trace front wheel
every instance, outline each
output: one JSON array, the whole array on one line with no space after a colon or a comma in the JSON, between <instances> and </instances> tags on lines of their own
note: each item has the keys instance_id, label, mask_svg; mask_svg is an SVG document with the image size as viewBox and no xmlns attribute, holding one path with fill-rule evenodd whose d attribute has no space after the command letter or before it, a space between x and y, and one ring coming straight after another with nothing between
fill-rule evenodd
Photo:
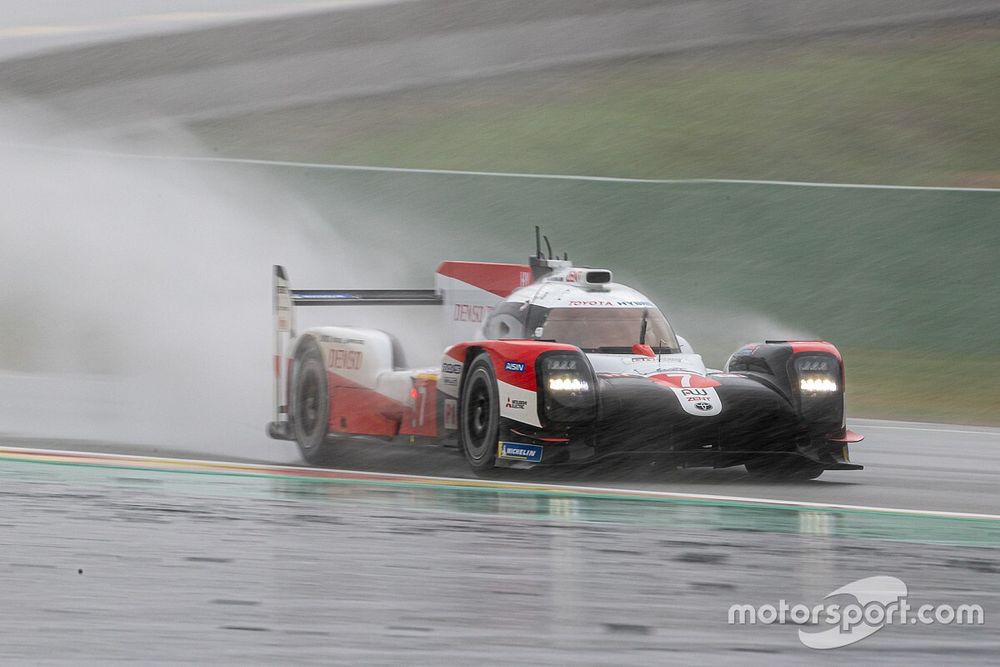
<instances>
[{"instance_id":1,"label":"front wheel","mask_svg":"<svg viewBox=\"0 0 1000 667\"><path fill-rule=\"evenodd\" d=\"M748 462L744 465L751 476L766 481L805 481L815 479L822 475L825 469L821 464L796 456L790 455L786 456L763 456Z\"/></svg>"},{"instance_id":2,"label":"front wheel","mask_svg":"<svg viewBox=\"0 0 1000 667\"><path fill-rule=\"evenodd\" d=\"M323 463L325 452L324 444L327 437L330 406L326 372L319 349L310 349L298 360L291 404L291 418L294 436L304 460L313 465Z\"/></svg>"},{"instance_id":3,"label":"front wheel","mask_svg":"<svg viewBox=\"0 0 1000 667\"><path fill-rule=\"evenodd\" d=\"M461 393L459 435L460 445L472 469L477 473L489 470L495 466L499 439L499 406L497 384L489 354L481 353L471 364Z\"/></svg>"}]
</instances>

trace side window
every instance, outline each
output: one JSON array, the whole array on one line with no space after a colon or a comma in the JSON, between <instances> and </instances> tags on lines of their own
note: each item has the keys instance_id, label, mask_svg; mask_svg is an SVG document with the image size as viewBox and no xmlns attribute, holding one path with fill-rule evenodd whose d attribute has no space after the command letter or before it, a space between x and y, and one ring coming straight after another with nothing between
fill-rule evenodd
<instances>
[{"instance_id":1,"label":"side window","mask_svg":"<svg viewBox=\"0 0 1000 667\"><path fill-rule=\"evenodd\" d=\"M535 305L529 305L525 323L527 337L534 338L536 330L541 329L544 325L549 313L550 309Z\"/></svg>"},{"instance_id":2,"label":"side window","mask_svg":"<svg viewBox=\"0 0 1000 667\"><path fill-rule=\"evenodd\" d=\"M487 320L484 326L484 335L488 339L521 338L525 337L523 304L517 303L504 303L494 310Z\"/></svg>"}]
</instances>

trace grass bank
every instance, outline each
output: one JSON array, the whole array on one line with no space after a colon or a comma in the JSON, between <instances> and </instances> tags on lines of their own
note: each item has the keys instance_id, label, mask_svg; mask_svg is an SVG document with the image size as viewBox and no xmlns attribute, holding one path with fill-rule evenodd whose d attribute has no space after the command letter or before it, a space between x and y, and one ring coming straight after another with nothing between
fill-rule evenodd
<instances>
[{"instance_id":1,"label":"grass bank","mask_svg":"<svg viewBox=\"0 0 1000 667\"><path fill-rule=\"evenodd\" d=\"M559 247L584 263L609 267L663 304L680 329L717 365L739 344L764 337L820 336L839 344L847 353L852 415L1000 424L1000 280L1000 193L722 185L649 185L404 174L317 172L285 168L275 172L363 245L405 260L416 284L429 283L433 263L443 257L511 260L530 251L532 225L541 223ZM664 178L739 178L932 185L1000 186L1000 28L966 28L827 39L514 75L387 96L248 115L197 124L194 129L216 153L260 158L432 168Z\"/></svg>"},{"instance_id":2,"label":"grass bank","mask_svg":"<svg viewBox=\"0 0 1000 667\"><path fill-rule=\"evenodd\" d=\"M835 37L781 45L770 44L506 76L370 98L252 114L199 124L196 129L219 152L281 159L436 168L661 178L741 178L929 185L1000 185L1000 123L1000 28L990 25L921 32L901 31L854 37Z\"/></svg>"}]
</instances>

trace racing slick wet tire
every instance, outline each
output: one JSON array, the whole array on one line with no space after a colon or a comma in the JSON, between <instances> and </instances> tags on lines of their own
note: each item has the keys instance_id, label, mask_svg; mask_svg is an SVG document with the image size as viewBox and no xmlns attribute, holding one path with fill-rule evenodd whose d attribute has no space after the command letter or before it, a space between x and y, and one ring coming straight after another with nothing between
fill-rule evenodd
<instances>
[{"instance_id":1,"label":"racing slick wet tire","mask_svg":"<svg viewBox=\"0 0 1000 667\"><path fill-rule=\"evenodd\" d=\"M477 473L485 473L493 471L496 461L499 433L499 395L495 375L490 357L487 353L481 353L471 364L462 389L459 414L459 440L461 448L471 468Z\"/></svg>"},{"instance_id":2,"label":"racing slick wet tire","mask_svg":"<svg viewBox=\"0 0 1000 667\"><path fill-rule=\"evenodd\" d=\"M745 462L745 466L747 471L752 477L766 481L805 481L818 478L825 470L824 466L809 460L795 456L767 456Z\"/></svg>"},{"instance_id":3,"label":"racing slick wet tire","mask_svg":"<svg viewBox=\"0 0 1000 667\"><path fill-rule=\"evenodd\" d=\"M303 458L308 463L314 465L324 463L329 455L326 445L330 406L326 371L320 351L313 346L303 353L297 361L291 406L291 419L294 437Z\"/></svg>"}]
</instances>

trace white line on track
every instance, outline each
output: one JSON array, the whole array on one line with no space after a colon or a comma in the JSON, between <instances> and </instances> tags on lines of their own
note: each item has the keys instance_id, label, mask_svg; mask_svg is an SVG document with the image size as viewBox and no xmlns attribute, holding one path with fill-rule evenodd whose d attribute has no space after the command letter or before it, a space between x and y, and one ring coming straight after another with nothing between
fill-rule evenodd
<instances>
[{"instance_id":1,"label":"white line on track","mask_svg":"<svg viewBox=\"0 0 1000 667\"><path fill-rule=\"evenodd\" d=\"M991 436L996 437L1000 437L1000 433L994 433L987 431L977 431L953 429L924 428L895 426L867 425L863 428L871 428L899 430L946 433L965 434Z\"/></svg>"},{"instance_id":2,"label":"white line on track","mask_svg":"<svg viewBox=\"0 0 1000 667\"><path fill-rule=\"evenodd\" d=\"M944 433L975 435L1000 438L1000 429L989 427L983 427L979 430L953 428L940 424L922 424L918 422L900 422L896 423L879 420L849 419L848 421L858 428L864 430L873 428L879 429Z\"/></svg>"},{"instance_id":3,"label":"white line on track","mask_svg":"<svg viewBox=\"0 0 1000 667\"><path fill-rule=\"evenodd\" d=\"M760 505L793 509L806 509L904 515L916 517L1000 521L1000 514L989 514L799 501L742 496L672 492L621 488L505 481L371 472L284 465L240 463L217 460L189 459L65 450L56 450L2 446L0 454L36 456L44 463L45 457L78 457L80 464L107 465L122 462L160 464L204 468L208 472L222 468L228 471L239 471L247 474L302 473L306 471L313 472L319 477L328 472L333 480L339 479L335 475L342 475L350 479L419 484L439 484L460 488L559 493L568 493L580 495L608 495L620 498L682 500L712 503L734 503Z\"/></svg>"},{"instance_id":4,"label":"white line on track","mask_svg":"<svg viewBox=\"0 0 1000 667\"><path fill-rule=\"evenodd\" d=\"M837 183L741 179L651 179L580 175L438 169L319 163L227 157L203 156L176 156L62 148L30 144L8 143L4 145L35 150L95 155L109 157L187 162L197 162L270 166L345 171L442 175L531 179L539 179L637 184L687 185L698 184L765 185L799 187L926 191L982 192L1000 194L1000 188L988 188Z\"/></svg>"}]
</instances>

